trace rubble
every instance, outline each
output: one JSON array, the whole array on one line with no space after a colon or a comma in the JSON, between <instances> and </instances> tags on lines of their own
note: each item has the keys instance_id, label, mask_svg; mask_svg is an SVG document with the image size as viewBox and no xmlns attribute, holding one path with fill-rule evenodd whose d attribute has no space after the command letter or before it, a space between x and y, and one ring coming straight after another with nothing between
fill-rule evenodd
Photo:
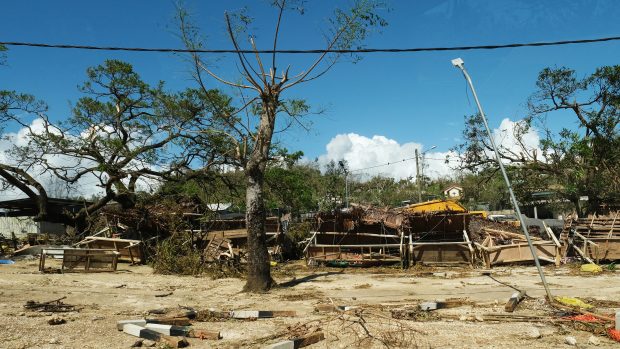
<instances>
[{"instance_id":1,"label":"rubble","mask_svg":"<svg viewBox=\"0 0 620 349\"><path fill-rule=\"evenodd\" d=\"M587 218L571 219L567 220L561 235L561 239L565 242L564 257L578 256L588 262L597 264L604 260L608 261L612 261L620 259L620 211L616 211L607 216L601 216L593 215Z\"/></svg>"}]
</instances>

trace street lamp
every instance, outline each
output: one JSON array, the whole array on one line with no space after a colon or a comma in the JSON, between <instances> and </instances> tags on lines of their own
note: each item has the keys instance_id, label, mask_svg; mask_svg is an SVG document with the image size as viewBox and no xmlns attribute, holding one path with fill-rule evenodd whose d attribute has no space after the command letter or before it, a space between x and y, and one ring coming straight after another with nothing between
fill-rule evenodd
<instances>
[{"instance_id":1,"label":"street lamp","mask_svg":"<svg viewBox=\"0 0 620 349\"><path fill-rule=\"evenodd\" d=\"M509 192L512 204L517 214L523 232L525 236L539 274L547 295L549 302L553 301L552 295L547 283L536 252L537 252L532 243L532 241L522 216L509 179L502 162L493 137L488 124L487 120L480 103L471 79L464 66L464 61L460 58L456 58L451 61L453 65L461 70L472 91L475 100L486 130L491 145L495 154L496 160L500 168Z\"/></svg>"},{"instance_id":2,"label":"street lamp","mask_svg":"<svg viewBox=\"0 0 620 349\"><path fill-rule=\"evenodd\" d=\"M419 154L419 152L417 148L415 150L416 170L416 181L418 189L418 202L422 202L422 190L420 181L421 175L420 167L419 165L420 161L419 160L420 156L424 156L427 152L436 148L435 144L432 147L425 151Z\"/></svg>"}]
</instances>

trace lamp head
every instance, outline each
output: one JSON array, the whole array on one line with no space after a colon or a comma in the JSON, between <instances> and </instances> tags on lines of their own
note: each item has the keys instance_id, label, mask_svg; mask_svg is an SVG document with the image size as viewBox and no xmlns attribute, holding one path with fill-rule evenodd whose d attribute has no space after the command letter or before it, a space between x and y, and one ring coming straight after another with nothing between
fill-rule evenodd
<instances>
[{"instance_id":1,"label":"lamp head","mask_svg":"<svg viewBox=\"0 0 620 349\"><path fill-rule=\"evenodd\" d=\"M463 68L464 65L464 61L460 58L456 58L452 60L451 61L453 65L454 66L459 68Z\"/></svg>"}]
</instances>

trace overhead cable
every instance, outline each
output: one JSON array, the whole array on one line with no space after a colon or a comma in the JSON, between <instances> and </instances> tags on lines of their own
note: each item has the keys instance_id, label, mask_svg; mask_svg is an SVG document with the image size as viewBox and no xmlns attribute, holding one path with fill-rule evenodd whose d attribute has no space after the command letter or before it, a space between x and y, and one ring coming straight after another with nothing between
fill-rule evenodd
<instances>
[{"instance_id":1,"label":"overhead cable","mask_svg":"<svg viewBox=\"0 0 620 349\"><path fill-rule=\"evenodd\" d=\"M289 49L267 50L252 50L246 49L238 51L234 49L195 49L161 48L129 47L103 46L64 44L55 44L24 42L2 41L0 45L45 48L91 50L116 51L152 52L171 53L216 53L220 54L239 53L259 53L269 54L273 53L288 54L311 54L334 53L401 53L422 52L445 51L482 50L488 50L509 48L530 47L553 46L576 44L584 44L601 42L616 41L620 40L620 36L614 36L600 38L557 41L551 41L520 43L485 45L444 47L393 48L368 48L346 49Z\"/></svg>"}]
</instances>

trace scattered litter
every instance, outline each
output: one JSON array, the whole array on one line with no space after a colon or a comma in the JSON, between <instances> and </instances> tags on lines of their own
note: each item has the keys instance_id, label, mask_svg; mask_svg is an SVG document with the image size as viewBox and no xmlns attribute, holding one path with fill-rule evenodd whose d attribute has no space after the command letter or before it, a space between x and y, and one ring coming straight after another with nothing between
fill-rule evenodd
<instances>
[{"instance_id":1,"label":"scattered litter","mask_svg":"<svg viewBox=\"0 0 620 349\"><path fill-rule=\"evenodd\" d=\"M607 328L607 333L610 338L618 342L620 342L620 330L617 330L610 328L608 330Z\"/></svg>"},{"instance_id":2,"label":"scattered litter","mask_svg":"<svg viewBox=\"0 0 620 349\"><path fill-rule=\"evenodd\" d=\"M565 339L565 343L571 346L576 346L577 344L577 340L574 338L576 337L568 336Z\"/></svg>"},{"instance_id":3,"label":"scattered litter","mask_svg":"<svg viewBox=\"0 0 620 349\"><path fill-rule=\"evenodd\" d=\"M591 336L590 336L588 340L588 344L596 346L600 345L600 339L597 337L593 335Z\"/></svg>"},{"instance_id":4,"label":"scattered litter","mask_svg":"<svg viewBox=\"0 0 620 349\"><path fill-rule=\"evenodd\" d=\"M0 265L3 264L7 265L11 264L15 264L16 263L12 260L0 260Z\"/></svg>"}]
</instances>

